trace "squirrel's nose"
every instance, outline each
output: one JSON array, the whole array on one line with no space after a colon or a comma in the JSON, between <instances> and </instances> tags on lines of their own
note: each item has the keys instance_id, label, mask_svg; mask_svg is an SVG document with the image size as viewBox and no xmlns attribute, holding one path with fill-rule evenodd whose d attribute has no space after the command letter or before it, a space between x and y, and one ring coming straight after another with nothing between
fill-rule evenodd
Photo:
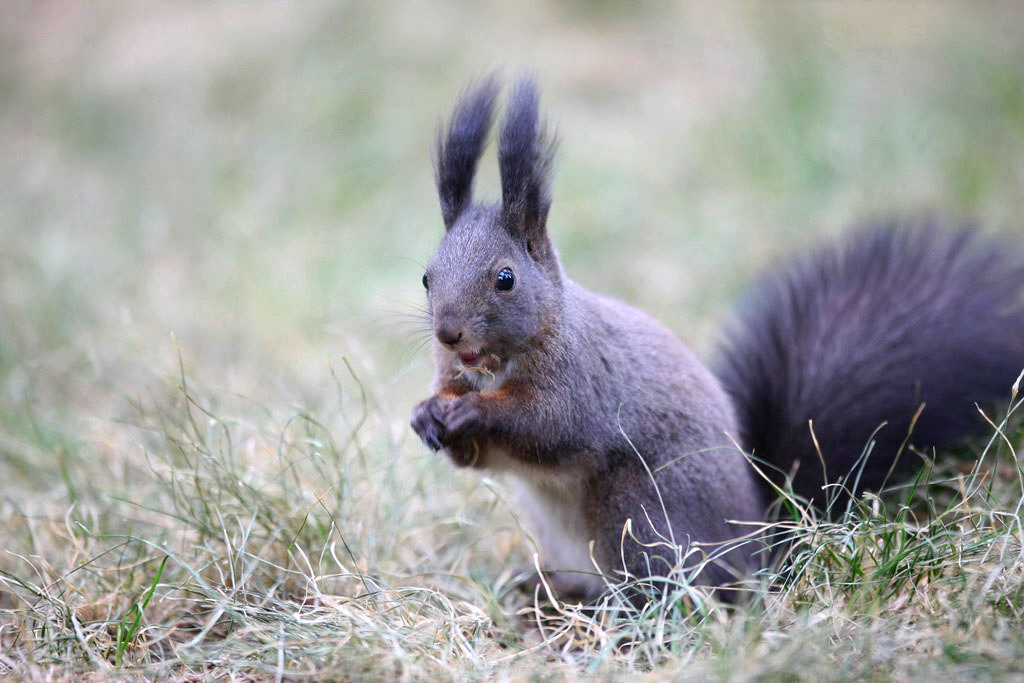
<instances>
[{"instance_id":1,"label":"squirrel's nose","mask_svg":"<svg viewBox=\"0 0 1024 683\"><path fill-rule=\"evenodd\" d=\"M451 346L460 342L463 338L463 334L461 330L456 331L456 330L450 327L439 327L436 332L436 336L443 344Z\"/></svg>"}]
</instances>

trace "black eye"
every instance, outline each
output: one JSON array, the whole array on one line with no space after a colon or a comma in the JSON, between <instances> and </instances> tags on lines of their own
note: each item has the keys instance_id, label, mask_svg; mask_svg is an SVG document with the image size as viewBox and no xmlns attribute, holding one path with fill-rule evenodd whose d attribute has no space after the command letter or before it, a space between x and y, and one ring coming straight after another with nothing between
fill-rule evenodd
<instances>
[{"instance_id":1,"label":"black eye","mask_svg":"<svg viewBox=\"0 0 1024 683\"><path fill-rule=\"evenodd\" d=\"M424 289L429 290L429 283L428 274L426 273L425 272L422 278L422 282Z\"/></svg>"},{"instance_id":2,"label":"black eye","mask_svg":"<svg viewBox=\"0 0 1024 683\"><path fill-rule=\"evenodd\" d=\"M507 268L503 268L497 275L495 287L497 291L510 291L515 285L515 277L511 269Z\"/></svg>"}]
</instances>

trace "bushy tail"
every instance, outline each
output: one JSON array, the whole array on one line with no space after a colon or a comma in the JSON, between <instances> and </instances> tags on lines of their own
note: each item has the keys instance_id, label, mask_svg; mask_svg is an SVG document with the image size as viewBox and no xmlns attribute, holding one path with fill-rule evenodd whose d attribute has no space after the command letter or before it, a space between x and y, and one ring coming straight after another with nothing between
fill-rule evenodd
<instances>
[{"instance_id":1,"label":"bushy tail","mask_svg":"<svg viewBox=\"0 0 1024 683\"><path fill-rule=\"evenodd\" d=\"M1024 255L1018 243L987 238L967 229L948 231L932 225L886 224L856 232L846 245L814 251L760 284L728 338L717 372L738 409L746 449L792 478L793 491L823 507L826 501L823 483L842 481L856 466L871 438L875 443L860 477L858 489L879 489L914 424L908 443L921 448L946 446L978 432L984 425L975 404L984 406L1009 397L1010 387L1024 366ZM921 464L911 453L902 453L896 472ZM808 425L810 420L820 448L820 458Z\"/></svg>"}]
</instances>

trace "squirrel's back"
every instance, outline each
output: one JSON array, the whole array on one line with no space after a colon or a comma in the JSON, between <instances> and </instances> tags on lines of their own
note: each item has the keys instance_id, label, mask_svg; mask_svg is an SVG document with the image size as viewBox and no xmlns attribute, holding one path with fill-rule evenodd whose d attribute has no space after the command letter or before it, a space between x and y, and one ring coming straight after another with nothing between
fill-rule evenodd
<instances>
[{"instance_id":1,"label":"squirrel's back","mask_svg":"<svg viewBox=\"0 0 1024 683\"><path fill-rule=\"evenodd\" d=\"M737 408L745 447L774 468L778 482L791 473L794 492L824 507L828 500L821 486L843 480L851 490L861 457L872 438L875 443L859 476L859 489L877 489L883 485L903 442L922 448L943 447L976 433L984 424L975 405L987 406L1007 396L1024 364L1024 263L1016 247L966 229L946 230L931 224L883 224L856 232L845 244L811 251L761 283L729 335L717 372ZM902 452L896 471L906 470L918 460L912 453ZM809 425L821 449L818 455Z\"/></svg>"}]
</instances>

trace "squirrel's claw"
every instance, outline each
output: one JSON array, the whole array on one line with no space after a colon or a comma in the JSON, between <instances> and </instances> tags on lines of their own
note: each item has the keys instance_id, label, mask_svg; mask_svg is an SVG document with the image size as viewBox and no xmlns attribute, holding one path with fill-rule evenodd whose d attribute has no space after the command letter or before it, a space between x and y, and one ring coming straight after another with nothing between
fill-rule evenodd
<instances>
[{"instance_id":1,"label":"squirrel's claw","mask_svg":"<svg viewBox=\"0 0 1024 683\"><path fill-rule=\"evenodd\" d=\"M474 392L462 396L454 400L448 407L444 421L448 443L474 435L481 431L483 427L483 413L480 405L481 401L479 394Z\"/></svg>"},{"instance_id":2,"label":"squirrel's claw","mask_svg":"<svg viewBox=\"0 0 1024 683\"><path fill-rule=\"evenodd\" d=\"M440 450L446 437L446 430L443 419L443 412L439 398L435 396L419 404L414 410L410 425L427 447L436 452Z\"/></svg>"}]
</instances>

